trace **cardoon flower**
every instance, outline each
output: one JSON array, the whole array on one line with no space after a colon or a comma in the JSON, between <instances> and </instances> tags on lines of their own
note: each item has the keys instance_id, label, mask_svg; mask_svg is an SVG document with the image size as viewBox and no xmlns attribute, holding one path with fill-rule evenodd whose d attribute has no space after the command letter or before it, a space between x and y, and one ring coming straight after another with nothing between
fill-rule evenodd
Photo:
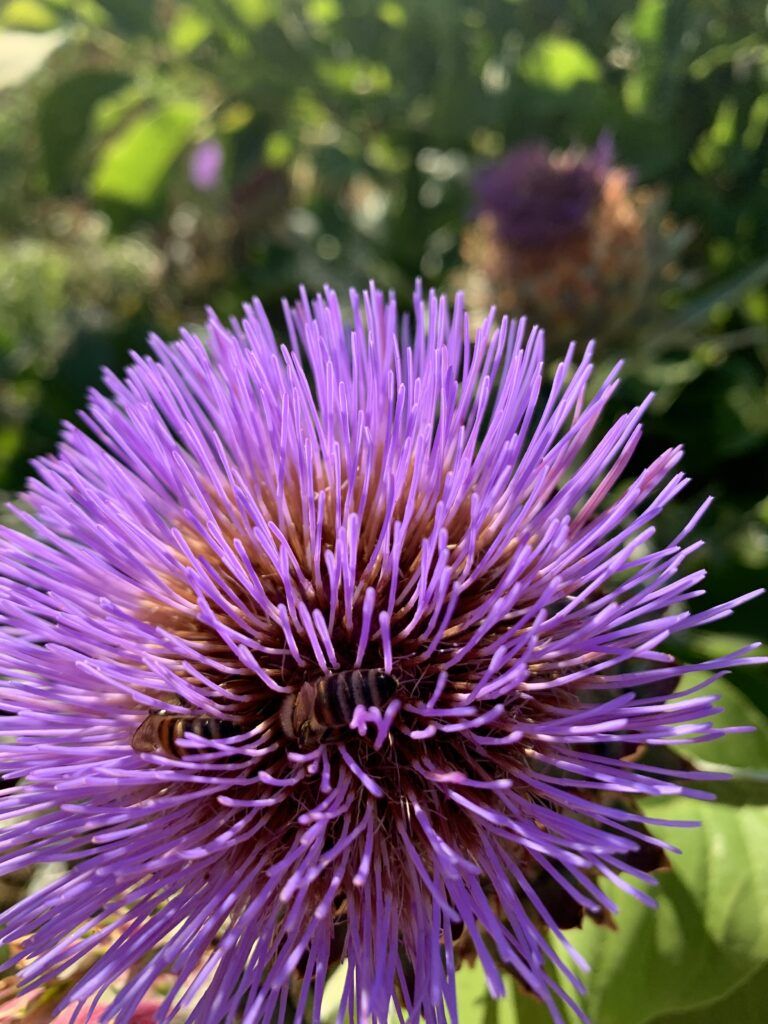
<instances>
[{"instance_id":1,"label":"cardoon flower","mask_svg":"<svg viewBox=\"0 0 768 1024\"><path fill-rule=\"evenodd\" d=\"M603 341L614 336L638 317L655 289L674 272L674 258L687 242L686 234L662 217L663 203L660 192L635 186L630 170L615 163L613 140L604 133L593 149L552 150L543 143L525 143L509 151L505 157L479 174L474 183L474 213L462 239L462 253L466 266L463 279L471 306L484 310L492 303L508 313L524 310L542 324L560 345L575 337L599 336Z\"/></svg>"},{"instance_id":2,"label":"cardoon flower","mask_svg":"<svg viewBox=\"0 0 768 1024\"><path fill-rule=\"evenodd\" d=\"M543 142L525 143L509 151L504 158L478 175L475 185L477 209L493 215L499 236L506 243L515 247L535 248L561 241L584 230L587 220L599 201L602 188L614 158L614 148L610 136L603 135L593 150L554 152Z\"/></svg>"},{"instance_id":3,"label":"cardoon flower","mask_svg":"<svg viewBox=\"0 0 768 1024\"><path fill-rule=\"evenodd\" d=\"M211 314L205 340L185 333L175 345L152 340L153 357L135 356L123 380L105 372L108 395L92 393L81 427L67 424L57 454L39 461L17 514L22 525L2 531L1 703L11 741L0 748L7 789L0 852L5 871L46 861L67 861L65 875L0 918L2 937L22 945L21 983L41 986L100 947L104 952L79 973L68 999L88 1006L120 978L121 988L102 1020L127 1024L161 973L176 978L156 1018L166 1024L184 1007L195 1024L318 1019L323 983L338 962L348 966L339 1018L384 1024L393 1002L404 1020L456 1020L455 973L460 957L477 953L494 995L503 992L502 970L510 970L559 1017L554 963L572 978L547 941L547 928L563 939L550 893L595 916L612 911L611 897L594 883L601 876L644 899L638 853L666 845L646 832L631 798L689 792L679 772L648 759L621 759L631 749L714 738L714 699L699 684L670 695L678 679L695 669L718 677L744 653L683 665L663 650L669 636L723 617L739 602L692 611L704 573L683 570L697 516L672 542L653 546L654 520L685 485L678 448L664 452L625 487L616 487L637 445L644 405L606 424L605 408L617 385L615 371L592 392L590 350L579 360L571 348L549 387L544 386L541 332L489 318L472 338L461 302L417 294L410 319L373 287L362 298L353 293L348 323L332 290L287 310L287 335L277 339L258 300L228 327ZM153 753L136 742L136 731L149 719L195 722ZM302 734L296 723L321 684L332 689L332 721ZM359 686L369 671L384 680L378 700ZM356 689L331 685L357 668Z\"/></svg>"}]
</instances>

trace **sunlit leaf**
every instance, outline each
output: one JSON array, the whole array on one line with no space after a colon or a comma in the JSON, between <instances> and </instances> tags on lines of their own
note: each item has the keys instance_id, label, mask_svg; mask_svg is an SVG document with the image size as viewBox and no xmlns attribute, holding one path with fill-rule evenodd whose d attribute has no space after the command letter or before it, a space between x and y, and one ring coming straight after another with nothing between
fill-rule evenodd
<instances>
[{"instance_id":1,"label":"sunlit leaf","mask_svg":"<svg viewBox=\"0 0 768 1024\"><path fill-rule=\"evenodd\" d=\"M179 99L134 117L125 128L107 142L100 153L89 182L91 194L100 199L115 200L141 208L152 201L176 160L193 139L202 117L201 106L193 101Z\"/></svg>"},{"instance_id":2,"label":"sunlit leaf","mask_svg":"<svg viewBox=\"0 0 768 1024\"><path fill-rule=\"evenodd\" d=\"M722 710L715 720L718 727L739 726L750 726L753 731L748 733L734 733L717 740L681 746L678 750L693 766L702 770L727 771L738 780L768 783L768 718L732 684L720 681L716 684Z\"/></svg>"},{"instance_id":3,"label":"sunlit leaf","mask_svg":"<svg viewBox=\"0 0 768 1024\"><path fill-rule=\"evenodd\" d=\"M49 57L67 38L66 33L59 29L43 32L9 30L0 30L0 89L19 85L41 68Z\"/></svg>"},{"instance_id":4,"label":"sunlit leaf","mask_svg":"<svg viewBox=\"0 0 768 1024\"><path fill-rule=\"evenodd\" d=\"M764 63L768 55L768 49L760 35L752 34L739 39L714 46L692 60L688 69L690 76L695 80L702 80L725 65L735 65L739 59L750 59L756 63Z\"/></svg>"},{"instance_id":5,"label":"sunlit leaf","mask_svg":"<svg viewBox=\"0 0 768 1024\"><path fill-rule=\"evenodd\" d=\"M383 0L378 7L377 14L380 20L392 28L401 28L407 24L408 18L408 14L404 5L394 0Z\"/></svg>"},{"instance_id":6,"label":"sunlit leaf","mask_svg":"<svg viewBox=\"0 0 768 1024\"><path fill-rule=\"evenodd\" d=\"M489 995L485 974L479 961L472 965L464 964L457 973L456 982L458 1015L460 1024L520 1024L512 998L495 1000Z\"/></svg>"},{"instance_id":7,"label":"sunlit leaf","mask_svg":"<svg viewBox=\"0 0 768 1024\"><path fill-rule=\"evenodd\" d=\"M232 134L240 132L253 120L255 113L254 108L248 103L236 101L225 107L219 114L217 120L217 126L221 134Z\"/></svg>"},{"instance_id":8,"label":"sunlit leaf","mask_svg":"<svg viewBox=\"0 0 768 1024\"><path fill-rule=\"evenodd\" d=\"M278 13L280 8L280 0L229 0L244 22L253 27L263 24Z\"/></svg>"},{"instance_id":9,"label":"sunlit leaf","mask_svg":"<svg viewBox=\"0 0 768 1024\"><path fill-rule=\"evenodd\" d=\"M10 28L14 28L35 31L41 31L53 28L58 24L59 20L56 14L48 5L37 0L9 0L0 11L0 23Z\"/></svg>"},{"instance_id":10,"label":"sunlit leaf","mask_svg":"<svg viewBox=\"0 0 768 1024\"><path fill-rule=\"evenodd\" d=\"M698 173L705 174L717 170L727 158L728 151L734 140L737 131L738 103L734 96L726 96L721 100L711 126L700 137L690 156L691 164Z\"/></svg>"},{"instance_id":11,"label":"sunlit leaf","mask_svg":"<svg viewBox=\"0 0 768 1024\"><path fill-rule=\"evenodd\" d=\"M173 52L183 56L191 53L211 34L212 26L211 21L199 11L187 5L179 5L174 12L173 17L168 27L167 36L168 43Z\"/></svg>"},{"instance_id":12,"label":"sunlit leaf","mask_svg":"<svg viewBox=\"0 0 768 1024\"><path fill-rule=\"evenodd\" d=\"M743 134L744 145L749 149L756 150L762 142L768 129L768 94L764 93L756 97L750 109L747 124Z\"/></svg>"},{"instance_id":13,"label":"sunlit leaf","mask_svg":"<svg viewBox=\"0 0 768 1024\"><path fill-rule=\"evenodd\" d=\"M633 35L636 39L646 44L656 41L660 36L663 30L665 15L665 0L639 0L635 9L632 20Z\"/></svg>"},{"instance_id":14,"label":"sunlit leaf","mask_svg":"<svg viewBox=\"0 0 768 1024\"><path fill-rule=\"evenodd\" d=\"M320 25L332 24L340 18L342 11L338 0L305 0L304 9L304 14L310 21Z\"/></svg>"},{"instance_id":15,"label":"sunlit leaf","mask_svg":"<svg viewBox=\"0 0 768 1024\"><path fill-rule=\"evenodd\" d=\"M768 807L705 804L679 798L645 803L644 811L650 815L681 820L700 819L702 828L689 830L653 826L651 831L679 845L684 856L673 858L673 870L659 874L659 883L653 894L660 904L655 912L626 894L617 895L616 932L586 920L582 930L572 930L568 936L592 966L583 1003L588 1015L600 1024L645 1024L663 1014L687 1011L704 1006L745 981L768 962L768 874L765 870L765 850L768 843Z\"/></svg>"},{"instance_id":16,"label":"sunlit leaf","mask_svg":"<svg viewBox=\"0 0 768 1024\"><path fill-rule=\"evenodd\" d=\"M335 90L362 95L384 93L391 87L392 82L390 70L383 63L354 59L350 59L341 62L319 61L317 67L321 80Z\"/></svg>"},{"instance_id":17,"label":"sunlit leaf","mask_svg":"<svg viewBox=\"0 0 768 1024\"><path fill-rule=\"evenodd\" d=\"M728 994L724 998L704 1007L700 1007L689 1013L661 1017L654 1019L653 1024L723 1024L729 1020L740 1024L765 1024L768 1001L768 965L751 976L747 982Z\"/></svg>"},{"instance_id":18,"label":"sunlit leaf","mask_svg":"<svg viewBox=\"0 0 768 1024\"><path fill-rule=\"evenodd\" d=\"M602 68L598 61L583 44L575 40L552 34L541 36L528 50L520 61L519 71L530 82L546 88L558 91L567 91L580 82L599 82L602 77Z\"/></svg>"},{"instance_id":19,"label":"sunlit leaf","mask_svg":"<svg viewBox=\"0 0 768 1024\"><path fill-rule=\"evenodd\" d=\"M320 1024L335 1024L342 998L347 974L347 967L344 963L330 975L324 987L321 1005Z\"/></svg>"}]
</instances>

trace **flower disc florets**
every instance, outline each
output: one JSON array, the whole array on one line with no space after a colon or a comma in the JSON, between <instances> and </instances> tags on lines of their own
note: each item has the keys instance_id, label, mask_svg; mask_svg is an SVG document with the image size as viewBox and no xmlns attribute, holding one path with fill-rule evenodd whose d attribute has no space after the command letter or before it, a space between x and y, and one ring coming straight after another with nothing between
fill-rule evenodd
<instances>
[{"instance_id":1,"label":"flower disc florets","mask_svg":"<svg viewBox=\"0 0 768 1024\"><path fill-rule=\"evenodd\" d=\"M596 916L613 905L594 880L647 876L627 862L652 840L629 802L633 795L682 792L671 770L620 759L636 746L712 737L712 699L695 690L669 698L686 667L661 650L669 634L724 616L731 607L688 613L704 573L681 571L693 522L670 545L652 547L654 519L684 485L678 449L665 452L624 489L615 488L639 440L642 407L598 426L617 379L614 372L589 397L590 351L576 363L572 350L545 389L541 334L491 319L472 337L461 303L416 294L412 318L401 317L394 300L371 288L345 318L332 291L287 311L287 340L277 341L258 301L228 328L211 315L205 341L186 333L175 345L153 341L153 357L135 357L123 380L106 373L110 396L92 394L82 429L67 424L57 455L39 461L19 513L21 527L2 531L0 693L10 739L0 753L6 778L24 780L6 793L1 851L5 870L46 861L67 861L66 874L4 915L1 933L23 945L22 981L38 986L101 946L105 951L81 973L68 1000L95 1001L128 970L105 1021L128 1022L159 974L177 977L157 1019L167 1023L185 1006L196 1024L318 1018L324 980L336 963L349 964L339 1018L384 1023L393 1003L408 1020L456 1018L454 976L458 956L476 950L494 994L503 991L500 969L509 968L556 1013L545 925L559 931L546 887ZM165 737L156 752L142 752L148 723ZM735 655L694 667L718 673Z\"/></svg>"}]
</instances>

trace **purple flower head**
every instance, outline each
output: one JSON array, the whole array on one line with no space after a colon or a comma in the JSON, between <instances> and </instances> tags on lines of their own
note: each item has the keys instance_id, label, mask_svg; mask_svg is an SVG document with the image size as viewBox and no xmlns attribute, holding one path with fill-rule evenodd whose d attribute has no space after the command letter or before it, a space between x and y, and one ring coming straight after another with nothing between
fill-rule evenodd
<instances>
[{"instance_id":1,"label":"purple flower head","mask_svg":"<svg viewBox=\"0 0 768 1024\"><path fill-rule=\"evenodd\" d=\"M46 861L67 861L67 874L0 917L0 938L23 943L22 982L39 985L99 947L106 950L82 969L68 1000L97 1001L118 978L122 987L102 1020L127 1024L160 974L177 978L156 1018L166 1024L186 1005L193 1024L317 1019L324 980L339 961L349 965L338 1019L384 1024L394 1000L406 1020L456 1020L455 971L463 947L477 952L493 994L503 993L502 969L510 969L559 1016L547 926L563 938L545 887L594 915L614 905L594 881L601 876L647 900L633 880L650 881L631 855L666 844L646 834L631 797L687 792L682 772L620 758L631 748L714 738L713 701L700 684L668 697L678 679L695 668L717 678L745 652L688 666L663 651L669 635L722 618L739 602L688 612L705 574L683 569L698 514L670 544L651 546L655 519L685 485L678 447L663 453L626 487L615 488L639 442L644 406L604 423L617 373L591 388L591 348L578 360L572 349L545 388L541 332L488 319L473 337L461 301L417 294L410 318L374 287L351 300L349 328L333 291L286 309L287 334L278 341L257 300L229 327L211 315L205 341L185 333L175 345L152 340L153 357L135 357L123 380L106 371L107 395L92 393L81 428L66 424L57 454L38 461L15 529L0 535L0 700L11 742L0 745L0 768L19 784L5 791L0 859L6 871Z\"/></svg>"},{"instance_id":2,"label":"purple flower head","mask_svg":"<svg viewBox=\"0 0 768 1024\"><path fill-rule=\"evenodd\" d=\"M187 168L189 180L194 187L200 191L210 191L216 187L221 177L224 163L224 151L222 145L217 139L211 138L195 146L189 156Z\"/></svg>"},{"instance_id":3,"label":"purple flower head","mask_svg":"<svg viewBox=\"0 0 768 1024\"><path fill-rule=\"evenodd\" d=\"M475 209L493 214L502 241L521 248L548 245L567 237L582 228L599 198L604 178L614 159L613 141L610 135L602 134L591 151L570 149L558 154L543 143L531 142L514 147L499 162L480 173L475 182Z\"/></svg>"}]
</instances>

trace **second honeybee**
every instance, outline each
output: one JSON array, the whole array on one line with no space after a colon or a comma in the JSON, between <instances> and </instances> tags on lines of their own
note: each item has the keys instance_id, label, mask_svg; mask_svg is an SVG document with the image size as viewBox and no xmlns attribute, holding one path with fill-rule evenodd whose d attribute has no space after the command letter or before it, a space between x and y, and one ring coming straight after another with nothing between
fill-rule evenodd
<instances>
[{"instance_id":1,"label":"second honeybee","mask_svg":"<svg viewBox=\"0 0 768 1024\"><path fill-rule=\"evenodd\" d=\"M171 714L161 711L150 713L135 731L132 740L133 750L139 753L161 753L171 757L178 758L182 756L176 741L189 734L206 739L215 739L231 737L243 731L237 723L228 720L218 719L208 715L190 716Z\"/></svg>"},{"instance_id":2,"label":"second honeybee","mask_svg":"<svg viewBox=\"0 0 768 1024\"><path fill-rule=\"evenodd\" d=\"M391 700L397 689L397 680L390 674L378 669L357 669L329 674L313 682L307 682L296 692L285 697L280 714L280 722L286 736L297 741L300 748L309 749L318 745L329 732L337 731L350 725L357 706L382 708Z\"/></svg>"}]
</instances>

